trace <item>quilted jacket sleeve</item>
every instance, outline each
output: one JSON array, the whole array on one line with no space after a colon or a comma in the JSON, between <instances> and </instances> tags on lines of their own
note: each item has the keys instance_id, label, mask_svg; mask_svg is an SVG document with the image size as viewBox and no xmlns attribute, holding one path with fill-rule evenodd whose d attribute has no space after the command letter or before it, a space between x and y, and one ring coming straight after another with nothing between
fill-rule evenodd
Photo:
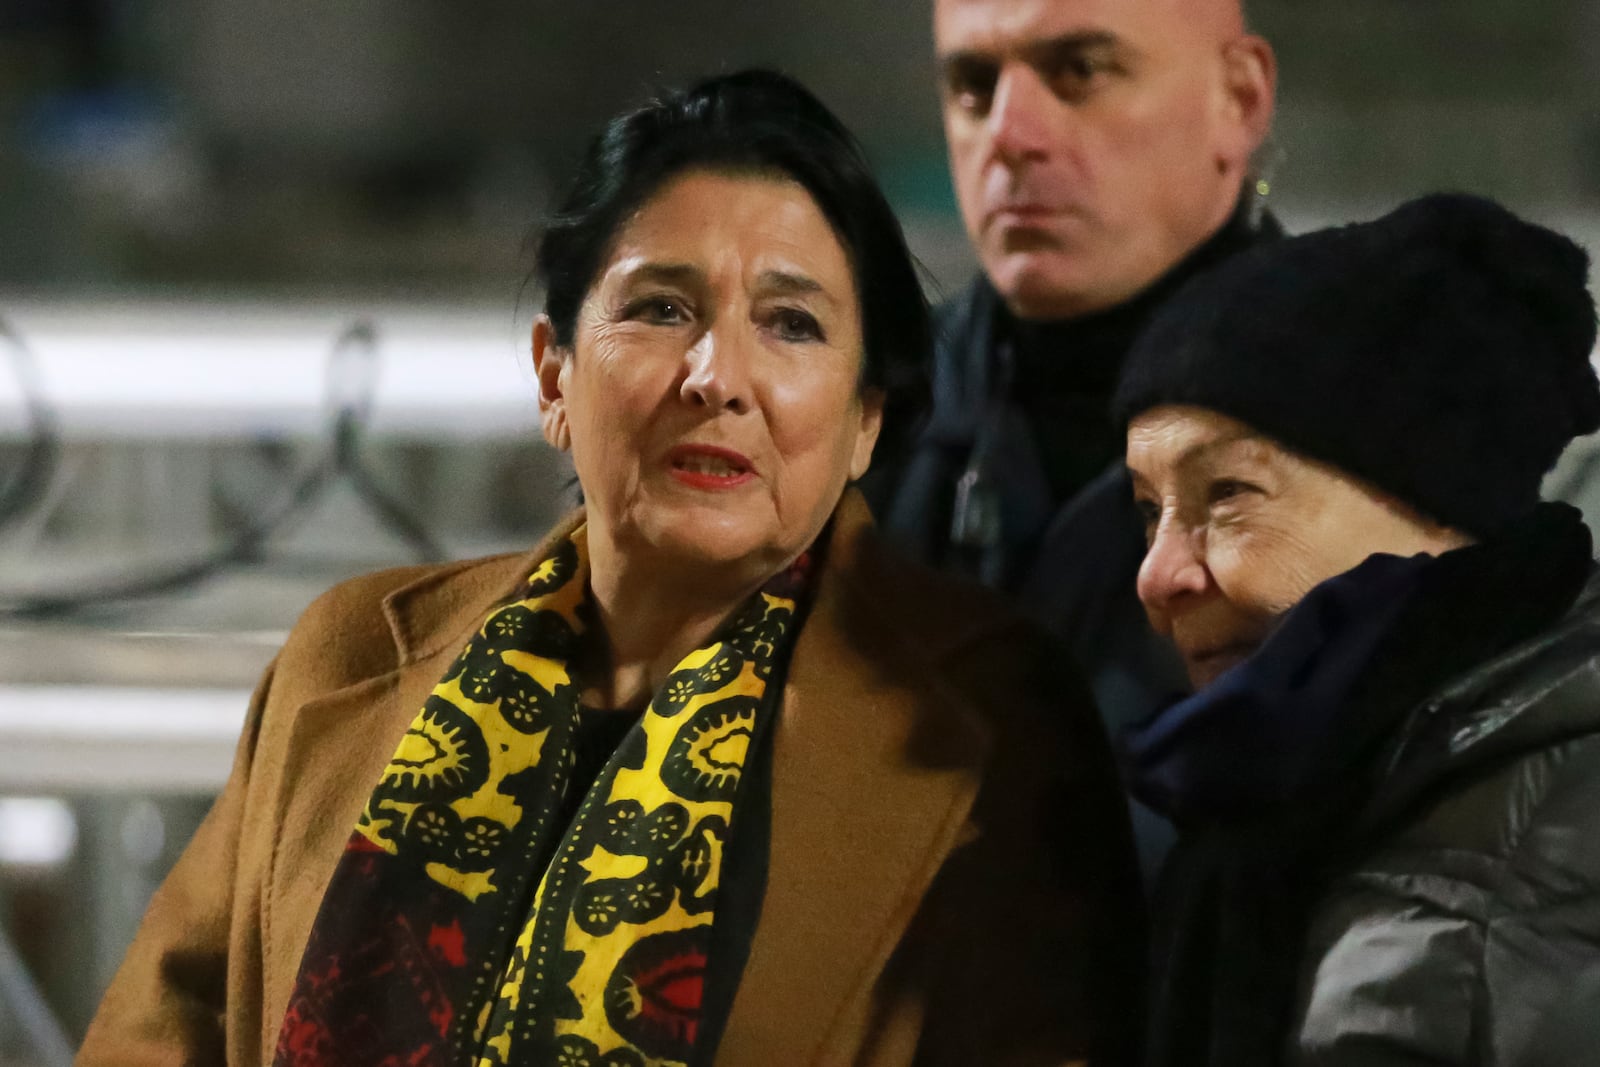
<instances>
[{"instance_id":1,"label":"quilted jacket sleeve","mask_svg":"<svg viewBox=\"0 0 1600 1067\"><path fill-rule=\"evenodd\" d=\"M1391 1064L1444 1063L1515 1067L1600 1063L1600 852L1593 844L1600 832L1600 738L1591 734L1536 751L1446 796L1380 861L1338 883L1313 921L1302 979L1302 1013L1291 1061L1309 1067L1386 1067Z\"/></svg>"},{"instance_id":2,"label":"quilted jacket sleeve","mask_svg":"<svg viewBox=\"0 0 1600 1067\"><path fill-rule=\"evenodd\" d=\"M1487 903L1478 887L1421 877L1412 884L1416 896L1373 888L1345 899L1324 921L1345 927L1321 955L1291 1061L1303 1067L1386 1067L1424 1063L1478 1064L1484 1067L1549 1067L1600 1062L1600 952L1593 934L1600 925L1600 897L1588 894L1551 906L1501 914L1483 923L1468 913Z\"/></svg>"},{"instance_id":3,"label":"quilted jacket sleeve","mask_svg":"<svg viewBox=\"0 0 1600 1067\"><path fill-rule=\"evenodd\" d=\"M1486 905L1485 895L1473 887L1431 874L1402 878L1356 877L1339 888L1312 925L1308 958L1318 962L1302 977L1306 988L1301 1022L1291 1040L1290 1062L1301 1067L1395 1067L1425 1063L1473 1064L1474 1026L1483 1009L1484 929L1476 916Z\"/></svg>"},{"instance_id":4,"label":"quilted jacket sleeve","mask_svg":"<svg viewBox=\"0 0 1600 1067\"><path fill-rule=\"evenodd\" d=\"M1571 1064L1600 1064L1600 896L1590 893L1567 902L1512 916L1490 924L1483 962L1486 1018L1482 1027L1483 1062L1498 1067L1540 1067Z\"/></svg>"}]
</instances>

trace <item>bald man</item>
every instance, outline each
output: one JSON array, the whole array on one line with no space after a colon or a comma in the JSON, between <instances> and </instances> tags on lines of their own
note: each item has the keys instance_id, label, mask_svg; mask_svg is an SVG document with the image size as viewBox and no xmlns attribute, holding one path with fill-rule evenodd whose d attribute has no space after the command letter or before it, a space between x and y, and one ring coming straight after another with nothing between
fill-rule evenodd
<instances>
[{"instance_id":1,"label":"bald man","mask_svg":"<svg viewBox=\"0 0 1600 1067\"><path fill-rule=\"evenodd\" d=\"M1186 682L1172 652L1151 634L1133 592L1144 536L1121 465L1123 445L1105 410L1124 355L1151 312L1184 281L1227 256L1281 233L1259 207L1251 165L1268 132L1274 107L1275 61L1269 43L1247 31L1239 0L935 0L934 21L949 156L959 205L983 274L944 308L934 374L935 406L923 437L908 455L892 461L869 491L887 528L919 557L1011 591L1067 641L1086 670L1111 729L1145 715ZM1152 815L1135 809L1135 820L1146 873L1154 870L1170 836Z\"/></svg>"}]
</instances>

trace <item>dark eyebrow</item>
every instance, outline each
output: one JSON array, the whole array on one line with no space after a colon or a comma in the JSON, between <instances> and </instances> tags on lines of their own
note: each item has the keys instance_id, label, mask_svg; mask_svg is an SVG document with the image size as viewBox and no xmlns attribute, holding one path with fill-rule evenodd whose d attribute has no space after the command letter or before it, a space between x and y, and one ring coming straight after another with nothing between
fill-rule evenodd
<instances>
[{"instance_id":1,"label":"dark eyebrow","mask_svg":"<svg viewBox=\"0 0 1600 1067\"><path fill-rule=\"evenodd\" d=\"M762 271L758 279L759 289L780 295L819 294L826 298L829 295L821 283L806 275L790 272L774 270Z\"/></svg>"},{"instance_id":2,"label":"dark eyebrow","mask_svg":"<svg viewBox=\"0 0 1600 1067\"><path fill-rule=\"evenodd\" d=\"M1123 40L1109 31L1096 30L1072 33L1036 42L1029 42L1021 51L1030 64L1036 66L1068 56L1096 50L1114 50L1123 47Z\"/></svg>"},{"instance_id":3,"label":"dark eyebrow","mask_svg":"<svg viewBox=\"0 0 1600 1067\"><path fill-rule=\"evenodd\" d=\"M625 280L630 283L656 283L688 287L703 282L704 273L697 265L682 263L664 263L647 261L625 272ZM789 271L767 270L758 275L758 285L765 291L778 295L816 294L831 301L831 296L820 282L806 275Z\"/></svg>"},{"instance_id":4,"label":"dark eyebrow","mask_svg":"<svg viewBox=\"0 0 1600 1067\"><path fill-rule=\"evenodd\" d=\"M1014 51L1035 67L1044 61L1057 60L1063 56L1095 49L1118 48L1124 45L1123 40L1112 32L1103 30L1080 30L1045 39L1030 41ZM976 49L961 49L949 52L939 57L940 65L947 69L963 66L994 66L1003 61L1006 54Z\"/></svg>"},{"instance_id":5,"label":"dark eyebrow","mask_svg":"<svg viewBox=\"0 0 1600 1067\"><path fill-rule=\"evenodd\" d=\"M685 286L703 279L703 273L696 265L683 263L667 263L647 261L626 271L624 276L628 282L653 282L681 286Z\"/></svg>"},{"instance_id":6,"label":"dark eyebrow","mask_svg":"<svg viewBox=\"0 0 1600 1067\"><path fill-rule=\"evenodd\" d=\"M961 67L970 67L993 66L998 64L998 60L994 55L977 50L964 49L949 52L938 57L939 66L946 71Z\"/></svg>"}]
</instances>

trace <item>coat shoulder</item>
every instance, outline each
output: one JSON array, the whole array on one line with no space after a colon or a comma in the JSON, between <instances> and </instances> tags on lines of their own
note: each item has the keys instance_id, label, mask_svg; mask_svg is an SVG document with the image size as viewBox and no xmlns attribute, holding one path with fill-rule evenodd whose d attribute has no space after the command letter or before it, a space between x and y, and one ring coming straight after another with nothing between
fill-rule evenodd
<instances>
[{"instance_id":1,"label":"coat shoulder","mask_svg":"<svg viewBox=\"0 0 1600 1067\"><path fill-rule=\"evenodd\" d=\"M1379 780L1351 835L1367 855L1358 867L1386 879L1426 873L1477 887L1505 908L1537 907L1570 891L1590 891L1600 883L1600 852L1572 847L1600 829L1600 581L1591 577L1586 591L1560 621L1443 685L1411 710L1382 761Z\"/></svg>"},{"instance_id":2,"label":"coat shoulder","mask_svg":"<svg viewBox=\"0 0 1600 1067\"><path fill-rule=\"evenodd\" d=\"M1508 655L1504 664L1467 681L1464 700L1444 699L1431 716L1442 728L1409 769L1402 767L1393 796L1397 802L1386 806L1390 829L1375 835L1389 857L1418 856L1419 862L1489 890L1501 909L1537 908L1600 888L1600 851L1578 846L1600 834L1600 636L1586 607L1577 622Z\"/></svg>"},{"instance_id":3,"label":"coat shoulder","mask_svg":"<svg viewBox=\"0 0 1600 1067\"><path fill-rule=\"evenodd\" d=\"M1590 733L1568 738L1541 750L1530 751L1477 774L1443 782L1407 820L1383 836L1345 882L1358 882L1369 888L1385 887L1397 895L1452 901L1450 908L1486 922L1500 915L1545 908L1571 899L1600 893L1600 853L1586 845L1600 835L1600 734Z\"/></svg>"},{"instance_id":4,"label":"coat shoulder","mask_svg":"<svg viewBox=\"0 0 1600 1067\"><path fill-rule=\"evenodd\" d=\"M444 590L464 590L466 599L484 600L484 592L520 557L514 554L437 564L405 566L368 573L338 583L319 595L304 611L291 630L278 657L278 679L314 678L317 689L337 688L389 672L401 664L422 625L407 608L414 602L447 596L451 601L464 599L461 593L449 597ZM449 611L430 613L449 616Z\"/></svg>"}]
</instances>

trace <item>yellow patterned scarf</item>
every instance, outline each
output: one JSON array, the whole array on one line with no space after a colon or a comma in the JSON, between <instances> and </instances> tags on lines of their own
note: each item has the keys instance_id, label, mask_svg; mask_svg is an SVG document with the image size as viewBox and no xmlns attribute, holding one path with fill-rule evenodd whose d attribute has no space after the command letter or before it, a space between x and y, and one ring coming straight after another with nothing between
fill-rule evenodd
<instances>
[{"instance_id":1,"label":"yellow patterned scarf","mask_svg":"<svg viewBox=\"0 0 1600 1067\"><path fill-rule=\"evenodd\" d=\"M665 1067L689 1062L694 1055L726 846L748 754L780 699L773 672L786 658L805 566L793 567L750 600L714 641L683 658L594 782L570 782L579 688L570 669L588 614L586 529L580 526L510 600L493 610L419 711L361 815L319 910L280 1035L275 1064L299 1067L340 1064L453 1065L559 1064L565 1067ZM555 825L570 789L587 789L569 825Z\"/></svg>"}]
</instances>

